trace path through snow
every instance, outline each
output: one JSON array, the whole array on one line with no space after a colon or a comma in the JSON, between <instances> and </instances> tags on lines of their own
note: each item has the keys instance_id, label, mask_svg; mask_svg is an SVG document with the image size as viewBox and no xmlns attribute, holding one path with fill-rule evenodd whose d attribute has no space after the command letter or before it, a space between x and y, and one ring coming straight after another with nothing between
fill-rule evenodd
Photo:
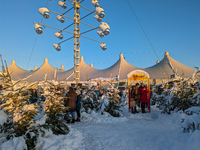
<instances>
[{"instance_id":1,"label":"path through snow","mask_svg":"<svg viewBox=\"0 0 200 150\"><path fill-rule=\"evenodd\" d=\"M97 113L93 112L90 114L82 113L82 122L73 125L69 125L70 129L70 133L66 135L54 135L49 131L44 137L40 137L37 147L37 149L42 150L181 150L199 150L200 144L199 140L200 138L200 130L197 130L193 133L184 133L181 128L181 113L175 113L170 115L162 114L158 111L154 110L151 114L144 114L140 113L138 114L132 114L126 111L123 111L125 117L108 117L108 114L101 115ZM24 147L26 147L25 142L22 137L18 137L11 140L5 142L0 144L0 150L20 150ZM4 137L1 133L0 139Z\"/></svg>"},{"instance_id":2,"label":"path through snow","mask_svg":"<svg viewBox=\"0 0 200 150\"><path fill-rule=\"evenodd\" d=\"M154 150L164 149L168 150L171 149L176 148L178 144L185 143L188 138L188 133L183 133L181 129L180 116L173 115L162 115L160 114L158 119L153 119L150 114L136 114L126 113L127 120L117 123L105 123L85 122L77 123L72 127L78 130L83 133L83 145L82 149L89 150L130 150L134 149L137 150L145 150L143 149Z\"/></svg>"}]
</instances>

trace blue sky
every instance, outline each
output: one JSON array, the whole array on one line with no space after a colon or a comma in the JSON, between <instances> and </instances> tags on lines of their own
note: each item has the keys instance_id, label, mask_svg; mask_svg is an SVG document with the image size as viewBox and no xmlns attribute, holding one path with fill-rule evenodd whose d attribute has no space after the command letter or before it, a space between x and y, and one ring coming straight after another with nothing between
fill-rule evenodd
<instances>
[{"instance_id":1,"label":"blue sky","mask_svg":"<svg viewBox=\"0 0 200 150\"><path fill-rule=\"evenodd\" d=\"M42 19L42 16L39 14L38 9L46 6L48 0L12 0L8 1L4 0L0 0L0 53L10 66L12 60L14 59L19 67L30 70L35 66L39 67L44 63L44 58L48 58L49 64L59 69L63 63L66 70L73 68L73 39L61 44L62 50L59 52L54 49L53 45L62 41L56 38L53 34L57 31L46 27L43 34L38 36L35 31L33 22L41 22L47 25L62 29L72 23L72 20L66 18L63 25L55 19L57 15L52 13L49 19ZM195 66L200 67L200 0L129 0L130 3L144 29L156 52L160 60L163 59L165 51L168 51L171 57L180 62L190 67L194 68ZM110 35L100 38L95 31L85 34L85 36L101 41L107 44L108 49L104 51L99 47L99 43L81 38L81 54L87 64L93 63L94 68L101 69L107 68L114 64L118 59L120 53L123 53L126 61L137 67L145 68L154 65L158 59L129 6L127 0L100 0L100 5L105 11L106 15L103 21L110 24L111 31ZM53 0L48 2L48 9L61 13L66 11L57 4L59 0ZM97 27L100 23L94 19L93 15L91 15L81 21ZM95 10L90 0L86 0L81 4L92 10ZM90 12L81 7L81 18ZM81 33L92 28L81 24ZM64 40L72 36L68 33L64 33ZM67 1L68 9L72 7L71 2ZM66 15L73 17L73 10ZM73 26L67 30L73 32ZM31 54L33 48L33 53Z\"/></svg>"}]
</instances>

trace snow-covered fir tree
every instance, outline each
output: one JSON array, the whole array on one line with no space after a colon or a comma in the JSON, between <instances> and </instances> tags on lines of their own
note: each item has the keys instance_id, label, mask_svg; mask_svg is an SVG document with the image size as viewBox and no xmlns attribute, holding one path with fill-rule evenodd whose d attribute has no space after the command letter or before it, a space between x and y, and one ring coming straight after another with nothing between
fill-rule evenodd
<instances>
[{"instance_id":1,"label":"snow-covered fir tree","mask_svg":"<svg viewBox=\"0 0 200 150\"><path fill-rule=\"evenodd\" d=\"M111 116L118 117L122 116L120 112L123 111L119 108L123 105L120 105L121 99L121 98L118 93L119 93L119 91L113 87L109 88L108 88L104 95L102 97L99 102L100 103L99 107L100 109L100 113L103 114L103 112L108 112Z\"/></svg>"},{"instance_id":2,"label":"snow-covered fir tree","mask_svg":"<svg viewBox=\"0 0 200 150\"><path fill-rule=\"evenodd\" d=\"M200 130L200 105L196 106L194 106L188 109L187 109L184 111L187 116L186 117L182 119L182 127L184 132L191 132L189 131L194 132L196 130ZM196 86L197 86L197 93L193 95L193 99L194 99L196 104L199 104L200 102L200 81L199 81Z\"/></svg>"},{"instance_id":3,"label":"snow-covered fir tree","mask_svg":"<svg viewBox=\"0 0 200 150\"><path fill-rule=\"evenodd\" d=\"M167 113L170 114L172 110L173 111L183 111L193 106L199 106L200 104L198 98L194 98L193 96L196 92L196 90L195 86L193 86L197 81L189 79L183 78L179 78L174 80L161 84L163 85L158 86L153 89L153 95L151 99L151 104L153 104L155 105L162 110L163 113Z\"/></svg>"},{"instance_id":4,"label":"snow-covered fir tree","mask_svg":"<svg viewBox=\"0 0 200 150\"><path fill-rule=\"evenodd\" d=\"M90 87L87 87L82 94L82 110L83 112L90 113L92 110L96 111L100 110L98 108L99 102L98 104L97 93L94 91L96 90Z\"/></svg>"},{"instance_id":5,"label":"snow-covered fir tree","mask_svg":"<svg viewBox=\"0 0 200 150\"><path fill-rule=\"evenodd\" d=\"M53 134L57 134L55 135L62 134L67 134L69 131L69 129L67 125L66 124L65 116L67 108L64 105L64 92L62 91L61 90L59 82L54 80L52 81L47 81L47 75L45 75L45 78L43 86L40 88L43 88L44 93L40 95L44 96L45 102L43 103L44 117L46 117L46 119L45 123L40 126L43 127L43 128L52 130Z\"/></svg>"},{"instance_id":6,"label":"snow-covered fir tree","mask_svg":"<svg viewBox=\"0 0 200 150\"><path fill-rule=\"evenodd\" d=\"M17 81L13 81L11 75L13 75L9 72L8 68L6 69L0 73L0 80L2 88L0 95L1 95L0 102L1 100L1 107L7 115L7 120L0 127L0 131L6 134L6 139L8 140L15 137L23 136L26 142L28 150L29 149L33 149L37 141L38 131L36 123L36 117L39 113L38 107L39 108L38 104L31 104L29 103L29 99L31 95L27 95L24 93L28 93L28 92L36 83L31 84L27 85L26 82L21 82L26 79L22 79Z\"/></svg>"}]
</instances>

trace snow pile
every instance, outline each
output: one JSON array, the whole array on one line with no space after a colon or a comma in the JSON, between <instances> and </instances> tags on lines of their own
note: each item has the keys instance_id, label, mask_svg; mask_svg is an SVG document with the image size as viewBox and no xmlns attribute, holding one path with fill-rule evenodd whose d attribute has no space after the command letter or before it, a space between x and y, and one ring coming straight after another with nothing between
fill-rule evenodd
<instances>
[{"instance_id":1,"label":"snow pile","mask_svg":"<svg viewBox=\"0 0 200 150\"><path fill-rule=\"evenodd\" d=\"M200 130L195 130L197 131L194 131L192 135L191 135L189 139L188 146L187 145L188 149L196 150L199 150L200 146L200 141L199 143L200 139Z\"/></svg>"},{"instance_id":2,"label":"snow pile","mask_svg":"<svg viewBox=\"0 0 200 150\"><path fill-rule=\"evenodd\" d=\"M200 130L200 114L195 114L188 116L184 121L182 124L183 131L185 132L189 132L191 129L192 132L196 130Z\"/></svg>"},{"instance_id":3,"label":"snow pile","mask_svg":"<svg viewBox=\"0 0 200 150\"><path fill-rule=\"evenodd\" d=\"M38 141L39 141L37 145L36 146L37 149L48 150L66 150L77 149L81 147L83 138L82 133L75 129L69 126L70 127L70 131L69 134L65 135L53 135L51 131L47 132L49 131L44 132L47 134L43 137L39 137Z\"/></svg>"},{"instance_id":4,"label":"snow pile","mask_svg":"<svg viewBox=\"0 0 200 150\"><path fill-rule=\"evenodd\" d=\"M186 116L183 119L182 123L182 127L184 132L191 132L189 131L194 132L196 130L200 130L200 107L194 106L196 107L192 107L186 110L185 111Z\"/></svg>"},{"instance_id":5,"label":"snow pile","mask_svg":"<svg viewBox=\"0 0 200 150\"><path fill-rule=\"evenodd\" d=\"M45 131L45 135L44 137L40 137L38 138L38 142L36 146L36 150L66 150L77 149L81 148L83 138L82 133L75 129L70 127L70 133L66 135L56 135L51 132L53 131ZM0 149L1 150L20 150L25 149L27 150L27 146L26 145L25 140L22 136L20 137L16 137L1 144Z\"/></svg>"},{"instance_id":6,"label":"snow pile","mask_svg":"<svg viewBox=\"0 0 200 150\"><path fill-rule=\"evenodd\" d=\"M200 113L200 107L196 106L190 108L186 110L185 111L185 112L187 115L198 114Z\"/></svg>"},{"instance_id":7,"label":"snow pile","mask_svg":"<svg viewBox=\"0 0 200 150\"><path fill-rule=\"evenodd\" d=\"M102 114L94 112L96 111L91 111L91 113L89 114L85 112L84 112L80 115L82 115L82 121L86 122L90 121L88 122L103 123L116 123L123 122L129 120L125 117L114 117L109 114L110 113L105 112Z\"/></svg>"},{"instance_id":8,"label":"snow pile","mask_svg":"<svg viewBox=\"0 0 200 150\"><path fill-rule=\"evenodd\" d=\"M0 145L0 150L20 150L27 149L26 142L25 144L25 139L22 137L16 137L12 139L5 142Z\"/></svg>"},{"instance_id":9,"label":"snow pile","mask_svg":"<svg viewBox=\"0 0 200 150\"><path fill-rule=\"evenodd\" d=\"M200 146L200 141L199 143L200 139L200 130L197 130L193 132L192 135L190 135L189 139L184 143L180 143L174 146L173 149L174 150L199 150Z\"/></svg>"},{"instance_id":10,"label":"snow pile","mask_svg":"<svg viewBox=\"0 0 200 150\"><path fill-rule=\"evenodd\" d=\"M0 110L0 125L2 125L5 121L6 123L7 117L7 116L4 111L5 110Z\"/></svg>"}]
</instances>

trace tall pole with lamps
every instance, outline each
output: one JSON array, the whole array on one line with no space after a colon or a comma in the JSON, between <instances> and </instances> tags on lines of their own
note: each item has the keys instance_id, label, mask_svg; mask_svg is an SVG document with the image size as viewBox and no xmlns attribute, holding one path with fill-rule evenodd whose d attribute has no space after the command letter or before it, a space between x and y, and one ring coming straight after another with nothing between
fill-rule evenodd
<instances>
[{"instance_id":1,"label":"tall pole with lamps","mask_svg":"<svg viewBox=\"0 0 200 150\"><path fill-rule=\"evenodd\" d=\"M81 5L81 3L85 0L79 1L81 0L67 0L73 3L73 7L68 10L62 14L56 12L48 9L46 8L41 8L38 10L41 15L47 20L50 16L50 12L57 14L57 20L62 23L64 23L66 18L73 20L73 23L69 25L63 29L56 28L51 26L35 22L32 22L36 24L35 25L34 27L37 34L42 34L43 30L42 26L47 27L60 31L55 33L55 36L60 39L63 39L63 34L62 32L73 34L73 36L57 44L53 44L54 48L58 51L62 50L60 44L74 38L74 81L76 84L80 83L80 37L86 38L100 43L100 47L104 50L108 49L107 48L106 44L102 42L93 39L82 35L96 29L98 30L97 33L101 38L110 33L110 28L108 24L104 22L101 22L103 18L105 17L105 13L103 9L104 8L101 8L98 2L98 0L91 0L91 2L95 8L95 10L93 11ZM95 27L81 21L84 18L94 13L95 14L94 18L99 22L100 22L102 23L97 27ZM94 29L92 29L81 33L80 30L80 23L88 26ZM81 7L91 12L85 16L81 18L80 17L80 9ZM57 4L64 9L68 8L67 7L66 0L65 0L57 2L59 3ZM73 9L74 7L74 18L64 15L68 12ZM73 25L74 25L74 31L72 32L65 30L68 28Z\"/></svg>"}]
</instances>

